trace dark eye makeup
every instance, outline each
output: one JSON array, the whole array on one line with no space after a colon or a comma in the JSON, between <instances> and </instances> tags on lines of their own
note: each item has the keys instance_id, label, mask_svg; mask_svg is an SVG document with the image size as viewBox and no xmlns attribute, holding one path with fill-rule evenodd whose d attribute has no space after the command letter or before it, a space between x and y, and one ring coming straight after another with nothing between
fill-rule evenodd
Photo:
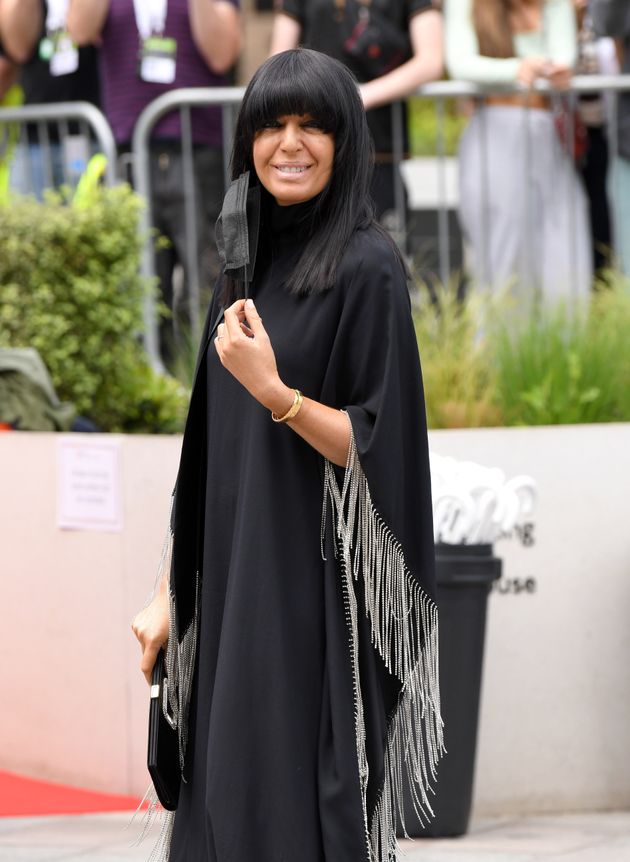
<instances>
[{"instance_id":1,"label":"dark eye makeup","mask_svg":"<svg viewBox=\"0 0 630 862\"><path fill-rule=\"evenodd\" d=\"M281 118L277 118L264 121L260 124L258 131L263 130L276 129L281 128L284 124ZM309 118L301 122L301 126L304 128L313 129L325 132L326 130L320 121L313 118Z\"/></svg>"}]
</instances>

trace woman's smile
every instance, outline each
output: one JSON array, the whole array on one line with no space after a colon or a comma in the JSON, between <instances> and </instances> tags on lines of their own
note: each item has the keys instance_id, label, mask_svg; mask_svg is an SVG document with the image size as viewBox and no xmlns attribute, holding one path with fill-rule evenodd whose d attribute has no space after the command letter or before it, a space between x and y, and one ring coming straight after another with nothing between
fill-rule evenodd
<instances>
[{"instance_id":1,"label":"woman's smile","mask_svg":"<svg viewBox=\"0 0 630 862\"><path fill-rule=\"evenodd\" d=\"M273 165L280 173L287 174L302 174L307 171L310 167L310 165L301 165L284 164L280 165Z\"/></svg>"},{"instance_id":2,"label":"woman's smile","mask_svg":"<svg viewBox=\"0 0 630 862\"><path fill-rule=\"evenodd\" d=\"M281 206L304 202L316 196L325 188L331 177L335 151L334 136L328 132L309 114L282 116L268 123L256 133L253 148L254 168L260 181Z\"/></svg>"}]
</instances>

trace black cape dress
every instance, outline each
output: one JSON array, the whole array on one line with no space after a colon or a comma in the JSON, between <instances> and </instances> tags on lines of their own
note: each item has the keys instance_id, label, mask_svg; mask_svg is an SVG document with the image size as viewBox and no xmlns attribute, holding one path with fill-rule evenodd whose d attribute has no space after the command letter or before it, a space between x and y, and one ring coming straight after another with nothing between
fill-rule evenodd
<instances>
[{"instance_id":1,"label":"black cape dress","mask_svg":"<svg viewBox=\"0 0 630 862\"><path fill-rule=\"evenodd\" d=\"M216 319L217 299L208 315L184 438L171 523L171 630L166 661L179 692L172 707L179 721L184 781L177 810L166 825L157 857L175 862L380 862L396 859L395 814L403 783L408 783L420 816L430 816L431 787L443 745L440 713L430 483L422 382L405 275L389 242L373 227L354 233L330 291L306 296L291 295L284 286L309 231L311 204L280 208L274 204L263 209L256 267L251 292L273 346L281 379L315 400L346 411L353 435L347 469L335 468L288 427L274 423L269 414L218 361L209 322Z\"/></svg>"}]
</instances>

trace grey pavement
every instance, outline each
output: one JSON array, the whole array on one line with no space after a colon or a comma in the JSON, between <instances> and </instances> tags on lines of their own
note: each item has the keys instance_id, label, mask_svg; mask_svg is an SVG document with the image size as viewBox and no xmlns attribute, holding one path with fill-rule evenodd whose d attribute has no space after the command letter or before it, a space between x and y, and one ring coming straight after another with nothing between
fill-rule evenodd
<instances>
[{"instance_id":1,"label":"grey pavement","mask_svg":"<svg viewBox=\"0 0 630 862\"><path fill-rule=\"evenodd\" d=\"M563 862L630 862L630 811L494 819L474 821L468 835L455 839L426 839L400 842L405 851L398 862L525 862L543 862L548 859ZM87 862L148 862L154 839L149 834L140 846L132 846L142 832L139 821L130 825L131 814L124 813L65 817L25 818L0 818L0 862ZM261 859L250 862L268 862Z\"/></svg>"}]
</instances>

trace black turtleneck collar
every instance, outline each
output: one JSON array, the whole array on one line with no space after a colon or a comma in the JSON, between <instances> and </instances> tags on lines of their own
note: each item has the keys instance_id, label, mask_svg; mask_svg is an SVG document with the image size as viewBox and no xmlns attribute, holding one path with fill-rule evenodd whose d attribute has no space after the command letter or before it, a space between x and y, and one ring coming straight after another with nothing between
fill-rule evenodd
<instances>
[{"instance_id":1,"label":"black turtleneck collar","mask_svg":"<svg viewBox=\"0 0 630 862\"><path fill-rule=\"evenodd\" d=\"M313 228L313 220L319 195L305 202L286 206L279 205L269 192L261 186L261 235L274 246L283 245L287 242L294 242L300 239L304 240Z\"/></svg>"},{"instance_id":2,"label":"black turtleneck collar","mask_svg":"<svg viewBox=\"0 0 630 862\"><path fill-rule=\"evenodd\" d=\"M313 198L305 202L281 207L263 187L261 199L261 218L256 269L256 277L260 278L271 265L274 269L274 275L280 280L286 280L300 256L313 226L313 219L318 197Z\"/></svg>"},{"instance_id":3,"label":"black turtleneck collar","mask_svg":"<svg viewBox=\"0 0 630 862\"><path fill-rule=\"evenodd\" d=\"M286 206L279 205L275 200L271 199L269 210L269 224L270 232L274 240L282 238L285 234L298 235L309 233L312 226L312 221L317 201L317 197L304 202Z\"/></svg>"}]
</instances>

